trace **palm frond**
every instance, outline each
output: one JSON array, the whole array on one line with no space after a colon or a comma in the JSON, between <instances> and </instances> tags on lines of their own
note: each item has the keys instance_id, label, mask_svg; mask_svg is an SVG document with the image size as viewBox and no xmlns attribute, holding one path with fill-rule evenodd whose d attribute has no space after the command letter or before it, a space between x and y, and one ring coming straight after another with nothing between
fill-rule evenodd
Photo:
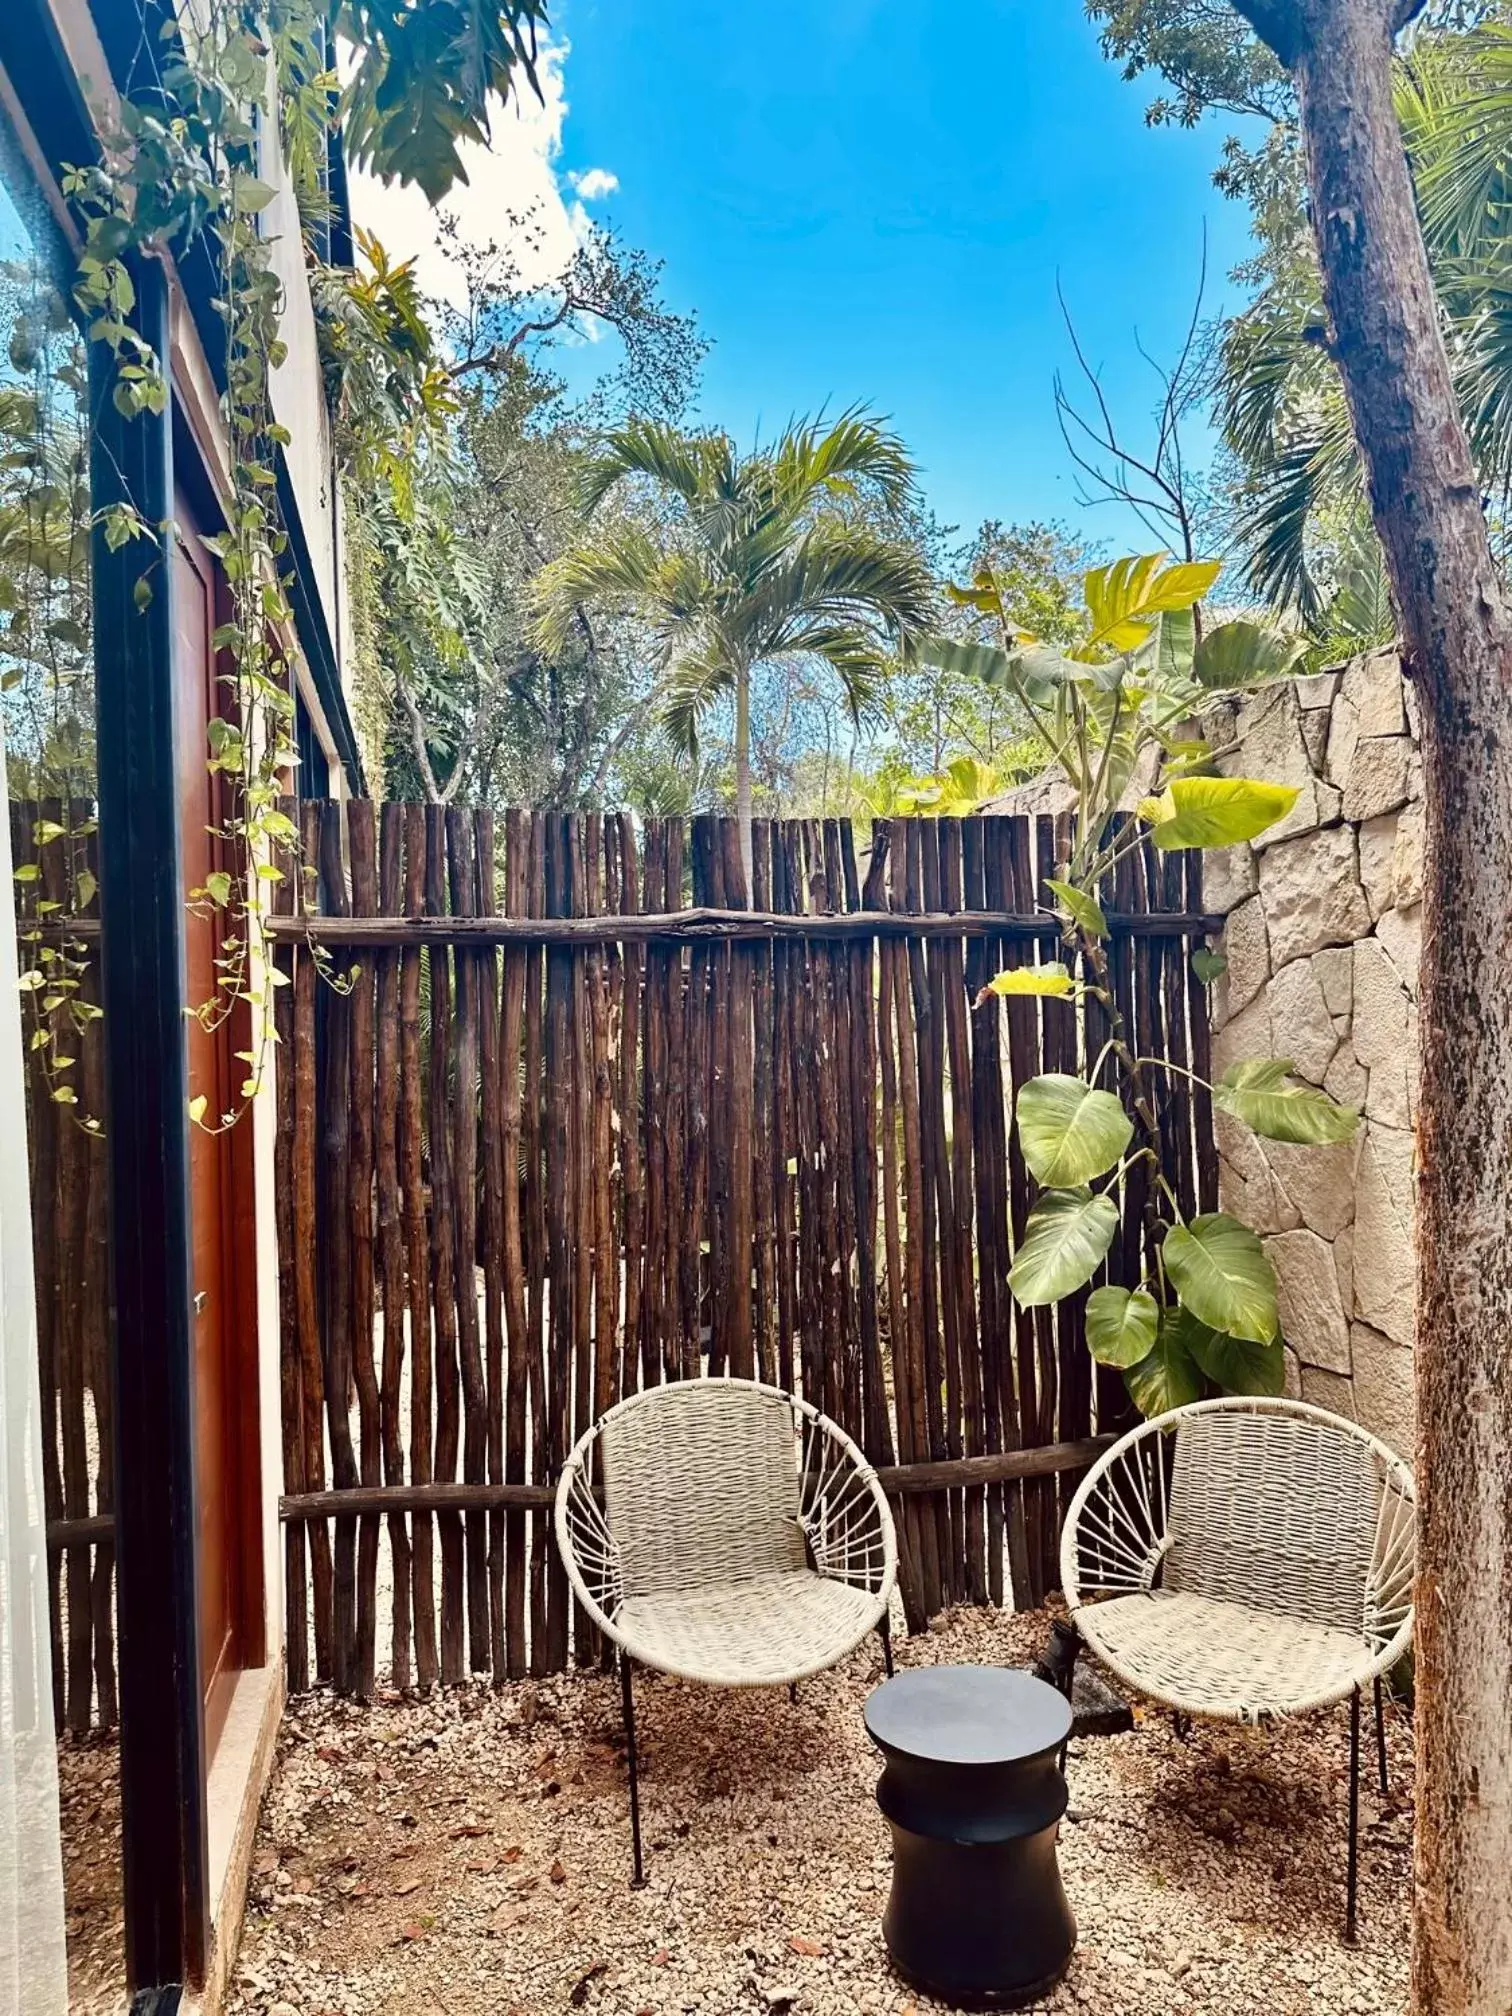
<instances>
[{"instance_id":1,"label":"palm frond","mask_svg":"<svg viewBox=\"0 0 1512 2016\"><path fill-rule=\"evenodd\" d=\"M920 552L910 545L880 536L871 527L825 518L805 533L784 559L764 574L752 597L752 632L764 638L762 649L777 652L791 650L790 625L817 616L884 629L899 637L924 629L937 613L934 577Z\"/></svg>"},{"instance_id":2,"label":"palm frond","mask_svg":"<svg viewBox=\"0 0 1512 2016\"><path fill-rule=\"evenodd\" d=\"M577 502L584 515L590 515L619 482L634 475L641 475L665 486L693 507L703 498L711 467L719 462L719 444L725 437L691 435L667 423L637 415L602 437L599 450L582 472L577 485Z\"/></svg>"},{"instance_id":3,"label":"palm frond","mask_svg":"<svg viewBox=\"0 0 1512 2016\"><path fill-rule=\"evenodd\" d=\"M796 620L789 629L785 650L795 655L805 655L822 659L839 678L852 718L858 722L874 700L890 661L876 633L859 624L849 624L816 615Z\"/></svg>"},{"instance_id":4,"label":"palm frond","mask_svg":"<svg viewBox=\"0 0 1512 2016\"><path fill-rule=\"evenodd\" d=\"M697 756L699 723L703 713L734 686L734 669L728 656L707 652L691 651L678 658L671 671L662 708L663 726L669 738L682 753L691 758Z\"/></svg>"},{"instance_id":5,"label":"palm frond","mask_svg":"<svg viewBox=\"0 0 1512 2016\"><path fill-rule=\"evenodd\" d=\"M849 409L827 428L821 419L796 423L778 442L771 458L778 495L791 501L789 508L802 509L820 492L842 493L862 487L872 490L890 510L900 510L914 492L915 468L899 436L879 419L858 408Z\"/></svg>"},{"instance_id":6,"label":"palm frond","mask_svg":"<svg viewBox=\"0 0 1512 2016\"><path fill-rule=\"evenodd\" d=\"M539 649L551 656L565 649L580 607L607 602L624 609L639 609L654 601L668 557L664 550L641 528L627 528L612 532L596 543L583 542L546 565L535 579L533 596L535 610L534 639Z\"/></svg>"}]
</instances>

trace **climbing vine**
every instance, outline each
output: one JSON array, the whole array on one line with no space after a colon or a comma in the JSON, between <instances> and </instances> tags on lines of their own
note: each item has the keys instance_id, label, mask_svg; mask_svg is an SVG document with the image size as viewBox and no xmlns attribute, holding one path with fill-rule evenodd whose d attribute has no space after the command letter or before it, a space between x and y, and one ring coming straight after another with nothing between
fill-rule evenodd
<instances>
[{"instance_id":1,"label":"climbing vine","mask_svg":"<svg viewBox=\"0 0 1512 2016\"><path fill-rule=\"evenodd\" d=\"M271 993L281 980L265 942L270 893L298 853L298 831L279 805L296 765L291 610L280 572L288 541L277 508L277 455L291 438L274 413L274 378L286 357L283 286L263 219L278 192L261 170L276 132L312 268L330 215L324 174L331 128L340 120L353 156L385 176L418 182L435 202L462 173L459 142L486 136L489 104L535 76L536 33L546 20L542 0L479 7L474 0L430 0L420 15L404 0L214 0L164 23L160 66L150 86L125 96L101 136L100 159L67 171L63 186L82 235L73 292L89 343L104 345L113 359L111 399L126 418L166 412L170 395L167 364L132 324L140 262L210 249L222 329L222 410L230 453L225 530L210 540L230 590L231 616L213 634L226 701L208 728L207 766L221 783L212 872L187 896L192 909L219 917L215 991L189 1011L210 1031L247 1003L255 1033L237 1099L216 1115L197 1097L190 1117L213 1132L233 1125L262 1082L272 1035ZM32 1039L55 1100L77 1106L69 1052L82 1015L82 962L59 942L45 948L21 982L33 1007ZM348 276L327 267L311 274L324 334L339 332L346 348L327 369L362 376L365 343L395 360L394 329ZM88 517L113 552L137 544L143 556L133 595L143 611L159 591L176 529L117 502ZM352 48L350 78L343 88L328 58L338 33ZM59 822L41 823L37 843L80 837ZM354 313L333 312L332 298L350 288ZM378 402L362 407L370 426L383 420Z\"/></svg>"}]
</instances>

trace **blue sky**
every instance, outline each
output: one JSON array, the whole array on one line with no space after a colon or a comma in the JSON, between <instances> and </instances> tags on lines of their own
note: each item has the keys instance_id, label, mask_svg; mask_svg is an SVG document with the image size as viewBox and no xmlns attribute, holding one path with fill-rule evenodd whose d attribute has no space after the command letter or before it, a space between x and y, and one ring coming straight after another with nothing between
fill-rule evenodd
<instances>
[{"instance_id":1,"label":"blue sky","mask_svg":"<svg viewBox=\"0 0 1512 2016\"><path fill-rule=\"evenodd\" d=\"M612 220L630 242L663 259L672 305L696 310L713 347L705 369L703 415L746 443L798 413L863 401L891 417L919 459L928 498L941 518L972 530L983 517L1059 519L1114 547L1149 542L1124 513L1082 511L1053 410L1053 376L1074 364L1056 300L1057 275L1120 424L1148 417L1156 382L1135 348L1135 330L1155 357L1173 355L1190 313L1207 229L1210 310L1232 298L1226 274L1245 251L1245 213L1211 186L1224 134L1210 122L1192 133L1144 125L1150 86L1128 84L1101 54L1078 0L784 0L764 6L705 0L556 0L540 105L530 99L495 123L492 154L468 150L470 184L452 204L465 237L507 237L510 214L530 209L540 229L532 255L542 273L558 270L592 220ZM354 206L396 255L414 251L439 292L434 220L417 191L384 191L357 178Z\"/></svg>"},{"instance_id":2,"label":"blue sky","mask_svg":"<svg viewBox=\"0 0 1512 2016\"><path fill-rule=\"evenodd\" d=\"M1057 275L1119 419L1148 411L1154 380L1134 350L1135 328L1156 357L1175 347L1190 311L1206 224L1212 306L1227 298L1227 271L1245 252L1244 214L1211 187L1223 132L1146 128L1143 90L1104 59L1077 0L792 0L766 7L676 0L566 0L555 16L568 41L561 169L603 167L620 185L603 207L630 239L664 259L675 304L695 307L714 346L705 369L705 412L743 440L798 411L864 400L891 414L920 460L929 497L944 519L1059 517L1113 540L1121 529L1111 513L1082 514L1052 408L1052 376L1072 363L1055 296Z\"/></svg>"}]
</instances>

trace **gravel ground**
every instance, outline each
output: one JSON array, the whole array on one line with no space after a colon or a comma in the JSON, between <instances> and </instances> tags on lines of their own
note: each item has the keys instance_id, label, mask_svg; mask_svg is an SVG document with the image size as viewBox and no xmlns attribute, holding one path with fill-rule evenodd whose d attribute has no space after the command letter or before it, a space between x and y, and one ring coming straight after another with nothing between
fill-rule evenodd
<instances>
[{"instance_id":1,"label":"gravel ground","mask_svg":"<svg viewBox=\"0 0 1512 2016\"><path fill-rule=\"evenodd\" d=\"M580 2008L623 2016L918 2016L932 2005L890 1977L879 1926L889 1878L888 1836L872 1801L878 1766L859 1722L864 1693L881 1678L879 1653L866 1647L833 1673L803 1685L796 1707L781 1692L719 1693L649 1676L637 1682L649 1885L633 1893L617 1689L599 1674L350 1707L321 1695L293 1705L265 1805L232 2008L242 2016L533 2016ZM1204 1724L1182 1742L1164 1718L1142 1717L1131 1734L1074 1745L1060 1859L1081 1932L1075 1963L1046 2007L1112 2016L1282 2016L1403 2010L1406 1998L1412 1736L1404 1718L1391 1721L1392 1798L1383 1805L1370 1781L1362 1797L1361 1945L1342 1946L1348 1717L1341 1708L1275 1735ZM898 1641L899 1663L1029 1661L1045 1642L1046 1617L957 1611L920 1639Z\"/></svg>"}]
</instances>

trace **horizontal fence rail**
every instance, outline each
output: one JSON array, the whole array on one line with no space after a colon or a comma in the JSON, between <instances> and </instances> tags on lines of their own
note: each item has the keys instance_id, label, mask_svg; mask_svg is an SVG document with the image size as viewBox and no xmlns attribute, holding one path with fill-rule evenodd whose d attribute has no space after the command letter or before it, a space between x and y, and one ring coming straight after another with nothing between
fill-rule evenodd
<instances>
[{"instance_id":1,"label":"horizontal fence rail","mask_svg":"<svg viewBox=\"0 0 1512 2016\"><path fill-rule=\"evenodd\" d=\"M574 1439L622 1395L665 1379L735 1373L798 1390L859 1440L896 1502L904 1605L916 1625L955 1601L1037 1603L1053 1583L1060 1516L1076 1478L1129 1415L1121 1380L1091 1365L1081 1334L1085 1292L1057 1310L1018 1311L1005 1279L1033 1192L1010 1126L1015 1085L1099 1054L1107 1031L1099 1005L982 995L996 971L1058 952L1040 892L1069 845L1067 822L1019 817L876 822L863 849L846 821L756 821L749 890L734 822L353 803L299 806L302 870L280 890L276 1163L289 1681L369 1694L381 1670L398 1686L552 1671L600 1655L553 1549L551 1489ZM1189 954L1209 929L1195 856L1130 854L1106 894L1112 985L1135 1053L1205 1071L1209 1025ZM1188 1210L1215 1203L1216 1164L1205 1092L1178 1074L1150 1074L1169 1172ZM1137 1279L1148 1234L1141 1164L1122 1189L1123 1228L1100 1279Z\"/></svg>"}]
</instances>

